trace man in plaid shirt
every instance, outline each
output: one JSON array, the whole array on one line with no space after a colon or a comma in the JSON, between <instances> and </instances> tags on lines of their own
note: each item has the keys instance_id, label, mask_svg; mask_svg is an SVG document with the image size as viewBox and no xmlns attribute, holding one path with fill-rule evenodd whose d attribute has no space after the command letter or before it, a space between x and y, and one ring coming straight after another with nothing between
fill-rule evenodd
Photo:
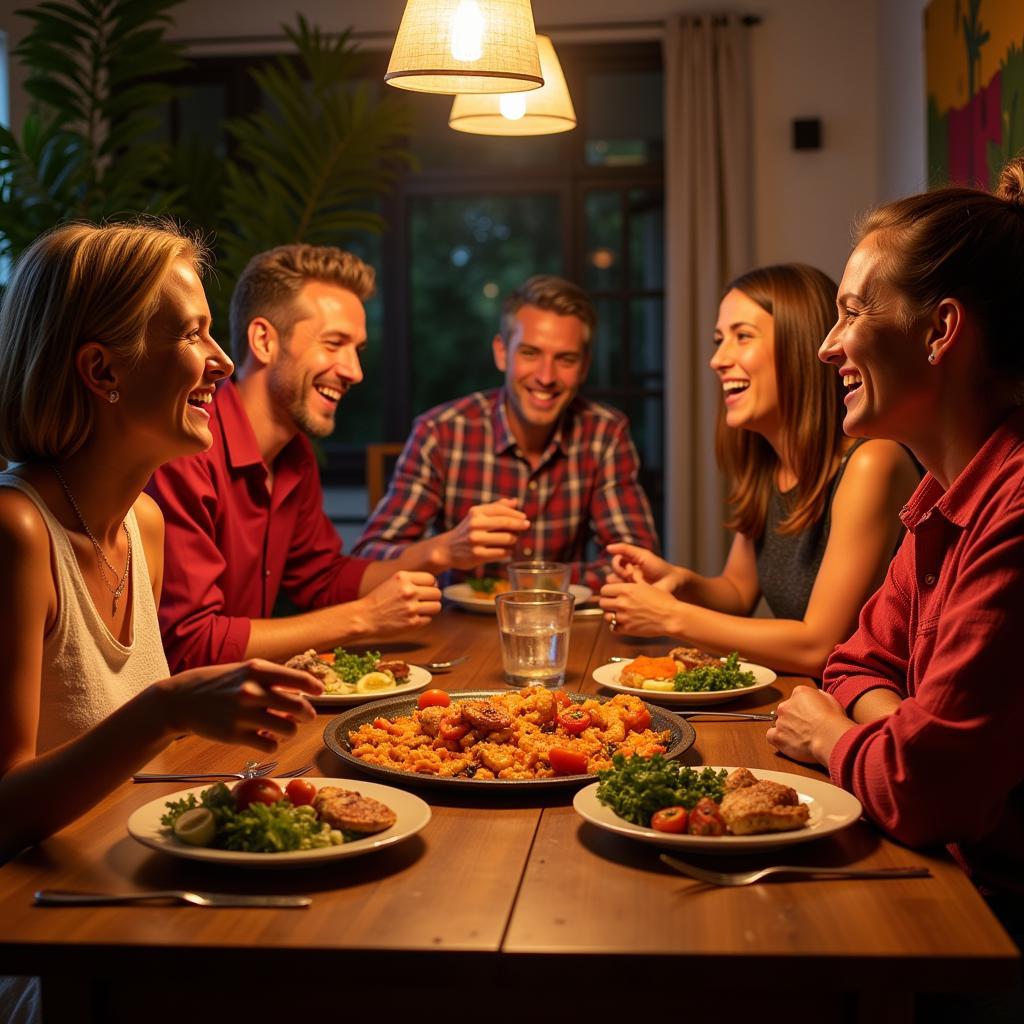
<instances>
[{"instance_id":1,"label":"man in plaid shirt","mask_svg":"<svg viewBox=\"0 0 1024 1024\"><path fill-rule=\"evenodd\" d=\"M623 413L578 396L590 365L590 341L596 322L592 301L579 287L553 276L534 276L504 301L500 333L492 340L496 367L506 376L503 388L474 393L430 410L418 418L396 466L388 491L376 508L352 553L375 558L391 558L430 533L443 534L457 527L475 562L487 559L476 575L500 575L498 563L513 559L546 559L572 563L572 580L598 590L610 563L604 550L610 542L627 541L653 551L659 546L649 505L638 479L638 458ZM586 560L591 540L598 549L596 560Z\"/></svg>"}]
</instances>

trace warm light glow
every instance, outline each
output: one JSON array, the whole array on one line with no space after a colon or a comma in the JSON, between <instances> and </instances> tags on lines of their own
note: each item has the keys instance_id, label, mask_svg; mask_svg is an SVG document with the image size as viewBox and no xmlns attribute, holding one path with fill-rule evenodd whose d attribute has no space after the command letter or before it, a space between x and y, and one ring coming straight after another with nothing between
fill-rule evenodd
<instances>
[{"instance_id":1,"label":"warm light glow","mask_svg":"<svg viewBox=\"0 0 1024 1024\"><path fill-rule=\"evenodd\" d=\"M503 94L540 89L543 83L530 0L408 0L385 78L390 85L414 91L450 94L473 93Z\"/></svg>"},{"instance_id":2,"label":"warm light glow","mask_svg":"<svg viewBox=\"0 0 1024 1024\"><path fill-rule=\"evenodd\" d=\"M615 262L615 255L613 251L607 248L599 248L590 253L590 261L595 268L602 270L606 270L612 267Z\"/></svg>"},{"instance_id":3,"label":"warm light glow","mask_svg":"<svg viewBox=\"0 0 1024 1024\"><path fill-rule=\"evenodd\" d=\"M527 104L525 95L519 94L504 94L499 97L499 108L502 116L508 120L513 121L521 119L526 112L526 108Z\"/></svg>"},{"instance_id":4,"label":"warm light glow","mask_svg":"<svg viewBox=\"0 0 1024 1024\"><path fill-rule=\"evenodd\" d=\"M484 19L476 0L462 0L455 12L452 22L450 53L456 61L473 62L480 60L483 52L482 42L484 31Z\"/></svg>"},{"instance_id":5,"label":"warm light glow","mask_svg":"<svg viewBox=\"0 0 1024 1024\"><path fill-rule=\"evenodd\" d=\"M541 135L571 130L576 124L575 112L556 53L550 39L538 34L537 42L544 85L541 89L528 93L518 92L513 95L458 95L454 101L449 120L450 127L460 131L478 134L501 135Z\"/></svg>"}]
</instances>

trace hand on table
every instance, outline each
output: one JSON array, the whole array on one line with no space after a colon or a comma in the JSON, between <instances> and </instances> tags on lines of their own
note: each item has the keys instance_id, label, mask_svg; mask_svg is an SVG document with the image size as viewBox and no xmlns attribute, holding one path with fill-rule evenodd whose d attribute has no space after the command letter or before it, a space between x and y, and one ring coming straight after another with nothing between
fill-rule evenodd
<instances>
[{"instance_id":1,"label":"hand on table","mask_svg":"<svg viewBox=\"0 0 1024 1024\"><path fill-rule=\"evenodd\" d=\"M399 632L405 629L426 625L441 609L441 595L433 575L427 572L399 570L352 605L341 606L350 610L357 604L367 633L380 634Z\"/></svg>"},{"instance_id":2,"label":"hand on table","mask_svg":"<svg viewBox=\"0 0 1024 1024\"><path fill-rule=\"evenodd\" d=\"M846 715L838 701L830 695L812 686L801 685L795 688L789 698L778 705L776 723L765 733L768 743L782 753L798 761L827 765L833 748L840 737L855 724Z\"/></svg>"},{"instance_id":3,"label":"hand on table","mask_svg":"<svg viewBox=\"0 0 1024 1024\"><path fill-rule=\"evenodd\" d=\"M310 674L259 659L252 659L239 664L209 666L188 670L156 684L165 694L167 702L167 728L174 732L188 731L214 741L244 744L265 752L275 751L281 739L295 735L298 722L314 720L316 712L302 694L320 695L324 685Z\"/></svg>"},{"instance_id":4,"label":"hand on table","mask_svg":"<svg viewBox=\"0 0 1024 1024\"><path fill-rule=\"evenodd\" d=\"M516 507L516 500L503 498L490 503L473 506L463 520L453 529L437 538L442 547L441 559L446 568L469 569L488 563L508 560L521 534L529 528L530 523L525 514Z\"/></svg>"},{"instance_id":5,"label":"hand on table","mask_svg":"<svg viewBox=\"0 0 1024 1024\"><path fill-rule=\"evenodd\" d=\"M664 590L646 582L612 582L605 583L600 592L600 606L605 612L605 618L617 632L638 636L676 636L678 632L675 624L683 605Z\"/></svg>"}]
</instances>

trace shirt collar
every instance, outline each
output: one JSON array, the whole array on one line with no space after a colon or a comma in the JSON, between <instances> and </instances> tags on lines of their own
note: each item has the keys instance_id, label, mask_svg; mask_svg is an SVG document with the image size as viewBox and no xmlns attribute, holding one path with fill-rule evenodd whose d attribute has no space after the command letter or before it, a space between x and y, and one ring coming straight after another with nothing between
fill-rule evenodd
<instances>
[{"instance_id":1,"label":"shirt collar","mask_svg":"<svg viewBox=\"0 0 1024 1024\"><path fill-rule=\"evenodd\" d=\"M215 403L223 438L226 461L234 470L245 470L258 466L266 476L267 468L260 451L257 439L234 381L226 380L218 386ZM306 440L300 432L286 444L274 461L275 494L285 495L294 485Z\"/></svg>"},{"instance_id":2,"label":"shirt collar","mask_svg":"<svg viewBox=\"0 0 1024 1024\"><path fill-rule=\"evenodd\" d=\"M985 498L985 483L1024 441L1024 406L1013 411L992 434L968 464L945 491L932 474L927 474L900 514L900 518L908 529L912 530L924 520L933 509L954 525L964 528L972 521L979 505Z\"/></svg>"},{"instance_id":3,"label":"shirt collar","mask_svg":"<svg viewBox=\"0 0 1024 1024\"><path fill-rule=\"evenodd\" d=\"M569 455L574 445L579 443L579 435L581 428L579 412L582 406L582 398L577 394L569 405L560 419L542 457L542 462L547 461L557 447L564 455ZM494 391L492 401L492 424L495 453L502 453L514 449L517 444L509 422L506 404L507 390L504 386Z\"/></svg>"},{"instance_id":4,"label":"shirt collar","mask_svg":"<svg viewBox=\"0 0 1024 1024\"><path fill-rule=\"evenodd\" d=\"M224 442L224 447L228 463L236 470L256 465L265 467L255 434L246 412L237 388L232 380L226 380L218 386L215 402Z\"/></svg>"}]
</instances>

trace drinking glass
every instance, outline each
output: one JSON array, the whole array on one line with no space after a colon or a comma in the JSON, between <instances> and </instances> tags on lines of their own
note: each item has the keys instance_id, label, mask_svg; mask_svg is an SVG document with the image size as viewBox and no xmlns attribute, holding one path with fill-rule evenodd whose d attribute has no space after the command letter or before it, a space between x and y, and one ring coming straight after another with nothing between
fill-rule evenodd
<instances>
[{"instance_id":1,"label":"drinking glass","mask_svg":"<svg viewBox=\"0 0 1024 1024\"><path fill-rule=\"evenodd\" d=\"M518 590L499 594L495 600L506 683L513 686L541 685L553 688L564 684L570 629L575 601L572 595L561 591Z\"/></svg>"},{"instance_id":2,"label":"drinking glass","mask_svg":"<svg viewBox=\"0 0 1024 1024\"><path fill-rule=\"evenodd\" d=\"M513 589L523 590L568 591L570 578L570 565L563 563L548 561L522 561L509 563L508 568L509 579Z\"/></svg>"}]
</instances>

